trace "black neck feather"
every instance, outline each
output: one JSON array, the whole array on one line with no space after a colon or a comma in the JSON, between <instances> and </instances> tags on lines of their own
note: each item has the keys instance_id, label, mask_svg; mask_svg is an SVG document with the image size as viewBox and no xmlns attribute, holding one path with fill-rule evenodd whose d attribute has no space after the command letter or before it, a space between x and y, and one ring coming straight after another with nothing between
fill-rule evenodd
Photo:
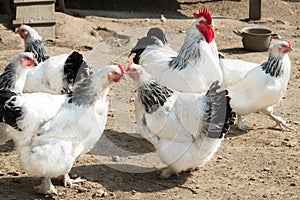
<instances>
[{"instance_id":1,"label":"black neck feather","mask_svg":"<svg viewBox=\"0 0 300 200\"><path fill-rule=\"evenodd\" d=\"M50 57L47 55L43 40L37 39L39 40L34 40L29 44L26 45L25 52L32 52L35 56L38 62L39 63L44 61Z\"/></svg>"},{"instance_id":2,"label":"black neck feather","mask_svg":"<svg viewBox=\"0 0 300 200\"><path fill-rule=\"evenodd\" d=\"M180 71L181 70L185 68L186 68L189 63L193 65L197 64L195 63L191 63L192 61L196 61L200 60L201 56L200 45L201 40L205 40L199 36L195 38L192 38L187 36L187 37L184 42L184 43L179 52L177 57L173 57L171 61L170 59L169 66L171 68L176 69Z\"/></svg>"},{"instance_id":3,"label":"black neck feather","mask_svg":"<svg viewBox=\"0 0 300 200\"><path fill-rule=\"evenodd\" d=\"M267 74L270 74L270 76L277 77L283 75L283 67L282 58L278 58L272 57L270 56L268 60L269 61L267 61L260 66L262 66L262 70Z\"/></svg>"},{"instance_id":4,"label":"black neck feather","mask_svg":"<svg viewBox=\"0 0 300 200\"><path fill-rule=\"evenodd\" d=\"M174 92L174 91L170 89L165 86L159 84L155 81L154 80L150 80L139 87L138 91L140 99L142 103L145 107L146 112L150 114L156 111L159 107L164 105L167 101L169 97L171 97Z\"/></svg>"},{"instance_id":5,"label":"black neck feather","mask_svg":"<svg viewBox=\"0 0 300 200\"><path fill-rule=\"evenodd\" d=\"M5 70L0 76L0 89L2 90L4 89L13 90L15 89L16 75L16 68L12 65L14 64L9 64L5 69Z\"/></svg>"}]
</instances>

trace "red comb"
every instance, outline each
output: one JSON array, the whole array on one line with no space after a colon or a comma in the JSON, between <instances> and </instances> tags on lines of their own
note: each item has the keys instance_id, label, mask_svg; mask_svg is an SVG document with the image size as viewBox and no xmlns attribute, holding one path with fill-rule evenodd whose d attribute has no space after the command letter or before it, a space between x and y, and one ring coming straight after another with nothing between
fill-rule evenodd
<instances>
[{"instance_id":1,"label":"red comb","mask_svg":"<svg viewBox=\"0 0 300 200\"><path fill-rule=\"evenodd\" d=\"M288 40L285 41L288 43L289 47L292 47L292 45L290 41Z\"/></svg>"},{"instance_id":2,"label":"red comb","mask_svg":"<svg viewBox=\"0 0 300 200\"><path fill-rule=\"evenodd\" d=\"M195 19L199 19L201 16L205 18L207 20L208 24L211 24L212 22L212 18L207 8L205 7L200 9L199 8L199 13L195 12L194 11L194 15Z\"/></svg>"},{"instance_id":3,"label":"red comb","mask_svg":"<svg viewBox=\"0 0 300 200\"><path fill-rule=\"evenodd\" d=\"M124 74L124 70L121 64L118 64L119 69L120 68L122 75Z\"/></svg>"}]
</instances>

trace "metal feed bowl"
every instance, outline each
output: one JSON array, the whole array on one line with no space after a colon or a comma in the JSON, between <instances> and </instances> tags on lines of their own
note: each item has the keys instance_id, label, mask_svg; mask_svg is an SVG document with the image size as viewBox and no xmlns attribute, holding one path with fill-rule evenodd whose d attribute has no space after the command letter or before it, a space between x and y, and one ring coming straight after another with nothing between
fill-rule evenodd
<instances>
[{"instance_id":1,"label":"metal feed bowl","mask_svg":"<svg viewBox=\"0 0 300 200\"><path fill-rule=\"evenodd\" d=\"M242 41L243 45L246 50L261 52L263 51L267 51L269 48L271 41L272 38L276 39L280 39L280 37L279 35L274 33L270 30L266 28L258 27L247 27L240 30L241 31L236 30L232 31L237 35L242 37Z\"/></svg>"}]
</instances>

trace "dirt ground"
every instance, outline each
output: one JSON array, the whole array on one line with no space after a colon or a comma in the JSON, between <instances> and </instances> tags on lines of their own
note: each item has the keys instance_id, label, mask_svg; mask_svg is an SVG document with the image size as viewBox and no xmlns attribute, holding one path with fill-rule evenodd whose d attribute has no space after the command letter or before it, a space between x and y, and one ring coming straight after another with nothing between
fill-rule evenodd
<instances>
[{"instance_id":1,"label":"dirt ground","mask_svg":"<svg viewBox=\"0 0 300 200\"><path fill-rule=\"evenodd\" d=\"M20 165L17 153L11 141L0 146L0 199L164 199L300 199L300 141L299 137L300 123L300 47L300 1L266 0L262 1L262 19L258 21L248 21L248 0L234 1L174 0L106 1L88 0L90 1L66 0L67 13L56 12L56 39L46 41L46 47L49 54L54 55L71 52L77 50L84 54L91 65L97 68L113 62L120 62L126 66L128 51L135 43L137 38L144 36L149 27L158 26L165 30L171 45L178 49L184 36L184 31L191 25L193 12L203 6L207 6L213 16L218 48L227 58L237 58L262 64L267 58L268 52L249 52L242 48L241 38L233 34L232 30L250 26L264 26L292 42L294 49L290 54L292 70L286 95L275 109L275 113L283 118L298 131L292 132L283 132L273 127L274 122L262 114L254 113L244 117L245 122L254 129L246 133L233 128L211 161L197 171L163 180L158 179L157 170L163 166L155 153L153 146L140 137L136 132L132 118L132 97L128 81L114 86L111 92L111 107L105 133L92 151L79 157L70 173L71 177L82 177L88 181L75 188L64 188L60 180L52 179L58 191L58 196L42 196L35 193L33 186L39 184L41 180L24 173ZM13 32L10 20L15 16L0 15L0 65L2 69L23 50L23 41ZM164 22L160 21L161 13L168 19Z\"/></svg>"}]
</instances>

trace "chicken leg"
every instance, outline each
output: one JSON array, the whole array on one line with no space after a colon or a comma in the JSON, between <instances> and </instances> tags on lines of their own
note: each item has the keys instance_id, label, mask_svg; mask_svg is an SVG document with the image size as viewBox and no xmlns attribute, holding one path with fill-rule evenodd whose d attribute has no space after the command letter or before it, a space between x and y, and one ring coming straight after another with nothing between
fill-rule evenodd
<instances>
[{"instance_id":1,"label":"chicken leg","mask_svg":"<svg viewBox=\"0 0 300 200\"><path fill-rule=\"evenodd\" d=\"M264 110L264 113L270 117L276 122L276 123L275 127L276 126L278 125L282 131L293 131L297 130L293 128L286 123L281 117L277 116L273 113L273 107L268 107L268 108Z\"/></svg>"},{"instance_id":2,"label":"chicken leg","mask_svg":"<svg viewBox=\"0 0 300 200\"><path fill-rule=\"evenodd\" d=\"M53 194L57 195L57 191L53 184L52 183L50 178L43 178L42 183L39 185L34 187L34 188L38 193L45 194Z\"/></svg>"},{"instance_id":3,"label":"chicken leg","mask_svg":"<svg viewBox=\"0 0 300 200\"><path fill-rule=\"evenodd\" d=\"M244 131L248 131L252 130L252 128L248 126L243 123L241 115L238 115L238 121L237 125L240 130Z\"/></svg>"},{"instance_id":4,"label":"chicken leg","mask_svg":"<svg viewBox=\"0 0 300 200\"><path fill-rule=\"evenodd\" d=\"M78 186L78 183L81 183L87 181L84 179L79 178L73 179L72 180L68 174L65 174L64 176L63 183L64 181L64 185L65 187L70 186L71 189L73 186Z\"/></svg>"}]
</instances>

